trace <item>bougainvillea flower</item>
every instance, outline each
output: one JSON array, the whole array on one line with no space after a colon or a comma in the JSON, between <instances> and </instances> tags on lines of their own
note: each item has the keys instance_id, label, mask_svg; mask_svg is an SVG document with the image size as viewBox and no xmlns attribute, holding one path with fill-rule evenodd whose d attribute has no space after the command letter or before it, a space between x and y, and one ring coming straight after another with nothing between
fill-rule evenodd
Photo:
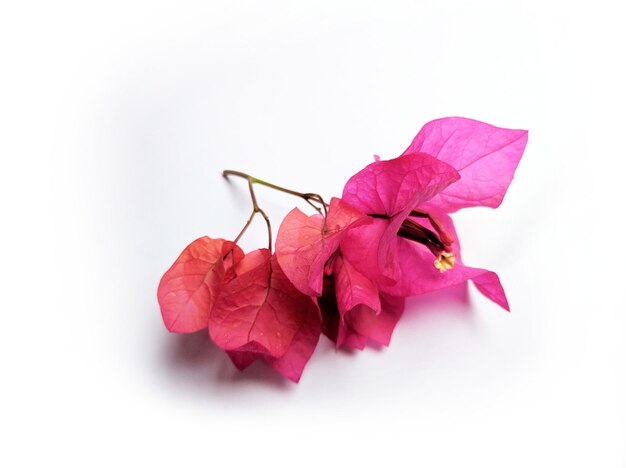
<instances>
[{"instance_id":1,"label":"bougainvillea flower","mask_svg":"<svg viewBox=\"0 0 626 468\"><path fill-rule=\"evenodd\" d=\"M235 278L222 285L220 293L210 313L208 325L210 336L216 345L227 351L237 367L244 368L257 358L262 357L274 368L290 379L297 381L300 377L303 368L315 349L321 331L320 313L315 301L295 288L283 273L275 257L271 255L268 249L261 249L248 253L235 267Z\"/></svg>"},{"instance_id":2,"label":"bougainvillea flower","mask_svg":"<svg viewBox=\"0 0 626 468\"><path fill-rule=\"evenodd\" d=\"M469 119L451 118L428 123L404 153L396 159L374 162L352 177L345 186L342 199L374 218L372 225L358 227L346 233L341 245L344 257L362 273L373 279L381 291L398 296L414 295L449 286L471 279L477 284L479 290L508 311L508 304L496 273L468 267L461 264L458 240L451 221L445 213L469 206L498 206L512 178L526 143L527 131L503 129Z\"/></svg>"},{"instance_id":3,"label":"bougainvillea flower","mask_svg":"<svg viewBox=\"0 0 626 468\"><path fill-rule=\"evenodd\" d=\"M339 199L333 198L328 209L326 219L320 215L308 216L297 208L293 209L282 222L277 235L276 246L276 257L284 272L295 287L305 294L319 297L322 293L324 268L327 262L335 252L346 232L355 227L373 222L370 218L355 208Z\"/></svg>"},{"instance_id":4,"label":"bougainvillea flower","mask_svg":"<svg viewBox=\"0 0 626 468\"><path fill-rule=\"evenodd\" d=\"M224 170L223 177L240 177L247 181L253 208L252 214L234 242L204 237L191 242L161 279L158 296L164 323L170 332L189 333L207 328L213 342L225 351L238 369L242 370L257 360L263 360L277 371L297 383L323 332L335 342L337 347L362 349L370 342L388 345L395 327L404 310L404 298L472 280L480 292L507 310L509 306L498 276L493 272L463 265L459 241L449 213L471 206L498 207L513 177L527 141L527 131L499 128L473 120L453 117L430 122L423 127L403 154L393 160L374 162L353 176L346 184L341 199L333 198L327 206L320 195L287 189L236 170ZM272 231L269 218L259 205L254 190L255 183L302 198L319 210L318 203L324 210L324 215L307 216L296 208L286 216L278 231L275 256L271 252ZM258 213L266 220L270 249L258 249L245 255L236 244Z\"/></svg>"},{"instance_id":5,"label":"bougainvillea flower","mask_svg":"<svg viewBox=\"0 0 626 468\"><path fill-rule=\"evenodd\" d=\"M161 310L163 320L166 327L170 332L181 333L190 333L207 328L209 314L218 295L220 287L230 269L244 257L242 250L232 242L222 239L212 239L206 236L198 239L189 244L162 278L159 285L157 295Z\"/></svg>"},{"instance_id":6,"label":"bougainvillea flower","mask_svg":"<svg viewBox=\"0 0 626 468\"><path fill-rule=\"evenodd\" d=\"M342 199L372 217L373 221L370 225L356 228L347 232L341 247L346 259L365 275L376 280L379 285L392 285L397 283L400 274L396 259L389 250L389 244L395 240L402 225L414 209L460 178L458 172L448 164L424 153L404 154L390 161L379 160L369 165L349 179L344 188ZM397 293L405 296L411 294Z\"/></svg>"}]
</instances>

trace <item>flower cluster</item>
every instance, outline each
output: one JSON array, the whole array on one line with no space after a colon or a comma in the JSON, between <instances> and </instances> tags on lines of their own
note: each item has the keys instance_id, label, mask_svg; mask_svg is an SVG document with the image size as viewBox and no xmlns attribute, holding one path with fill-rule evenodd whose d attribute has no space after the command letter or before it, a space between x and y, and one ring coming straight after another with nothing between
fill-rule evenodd
<instances>
[{"instance_id":1,"label":"flower cluster","mask_svg":"<svg viewBox=\"0 0 626 468\"><path fill-rule=\"evenodd\" d=\"M328 205L320 195L289 190L235 171L225 171L224 176L239 176L247 180L254 209L242 232L233 241L203 237L190 243L163 277L157 291L164 323L170 332L189 333L207 329L212 341L226 352L237 368L242 370L258 359L263 359L275 370L297 383L323 332L340 347L363 349L369 341L388 345L394 328L403 312L405 298L472 280L480 292L508 311L508 303L496 272L463 265L458 238L449 214L466 207L481 206L496 208L501 202L527 143L527 132L496 127L470 119L453 117L436 120L425 125L402 155L390 160L377 159L349 179L340 198L332 198ZM269 219L258 205L253 184L261 184L305 199L319 213L308 216L297 208L288 213L280 226L273 253ZM236 243L257 213L267 221L270 247L244 253Z\"/></svg>"}]
</instances>

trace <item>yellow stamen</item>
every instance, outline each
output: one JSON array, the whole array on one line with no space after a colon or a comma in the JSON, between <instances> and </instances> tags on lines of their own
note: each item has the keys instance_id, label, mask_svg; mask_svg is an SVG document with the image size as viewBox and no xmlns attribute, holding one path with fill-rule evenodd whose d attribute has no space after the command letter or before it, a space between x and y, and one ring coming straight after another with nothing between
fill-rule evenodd
<instances>
[{"instance_id":1,"label":"yellow stamen","mask_svg":"<svg viewBox=\"0 0 626 468\"><path fill-rule=\"evenodd\" d=\"M455 256L453 253L443 252L435 259L433 265L442 273L453 268L455 263Z\"/></svg>"}]
</instances>

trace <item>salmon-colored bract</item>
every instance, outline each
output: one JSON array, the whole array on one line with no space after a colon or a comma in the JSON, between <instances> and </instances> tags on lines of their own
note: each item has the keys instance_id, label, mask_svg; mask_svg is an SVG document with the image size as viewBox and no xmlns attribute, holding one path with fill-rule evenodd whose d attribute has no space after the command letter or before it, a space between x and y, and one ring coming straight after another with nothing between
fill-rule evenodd
<instances>
[{"instance_id":1,"label":"salmon-colored bract","mask_svg":"<svg viewBox=\"0 0 626 468\"><path fill-rule=\"evenodd\" d=\"M169 331L177 333L190 333L207 328L209 314L218 295L225 276L229 269L243 258L243 253L239 247L232 242L221 239L212 239L205 236L194 241L186 247L179 257L162 278L158 290L158 297L164 323Z\"/></svg>"}]
</instances>

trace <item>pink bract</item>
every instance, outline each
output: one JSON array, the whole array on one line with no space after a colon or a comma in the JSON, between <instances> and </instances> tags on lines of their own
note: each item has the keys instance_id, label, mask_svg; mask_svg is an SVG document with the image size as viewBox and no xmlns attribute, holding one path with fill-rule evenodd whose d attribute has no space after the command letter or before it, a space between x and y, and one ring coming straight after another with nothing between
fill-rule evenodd
<instances>
[{"instance_id":1,"label":"pink bract","mask_svg":"<svg viewBox=\"0 0 626 468\"><path fill-rule=\"evenodd\" d=\"M457 117L450 117L431 121L423 127L403 154L427 153L449 164L457 170L461 176L460 180L436 195L422 207L436 207L450 213L464 207L483 206L494 208L499 206L510 183L527 144L528 134L527 130L517 130L496 127L486 123L470 119Z\"/></svg>"},{"instance_id":2,"label":"pink bract","mask_svg":"<svg viewBox=\"0 0 626 468\"><path fill-rule=\"evenodd\" d=\"M349 179L343 190L342 200L369 215L373 214L393 216L418 205L426 201L460 178L455 168L426 153L406 153L406 154L392 160L379 160L370 164Z\"/></svg>"},{"instance_id":3,"label":"pink bract","mask_svg":"<svg viewBox=\"0 0 626 468\"><path fill-rule=\"evenodd\" d=\"M393 285L380 288L387 293L402 296L416 295L458 284L471 279L481 293L506 310L510 310L506 296L496 273L483 269L465 266L462 261L460 243L451 218L446 213L436 210L431 210L431 214L442 223L446 230L454 239L452 246L452 253L457 257L453 268L442 273L433 267L433 256L424 246L400 237L393 239L388 247L390 256L396 259L399 272L398 281ZM413 218L413 221L429 227L428 221L418 218Z\"/></svg>"},{"instance_id":4,"label":"pink bract","mask_svg":"<svg viewBox=\"0 0 626 468\"><path fill-rule=\"evenodd\" d=\"M498 206L512 178L525 146L527 135L526 131L503 129L469 119L449 118L431 122L423 128L402 156L388 161L375 161L350 179L344 188L342 199L375 218L371 225L358 227L347 232L340 246L345 258L365 275L373 279L379 289L388 294L403 296L419 294L473 279L480 291L508 311L508 304L497 275L490 271L468 267L462 264L458 239L451 221L445 212L468 206ZM398 236L400 228L415 210L432 215L432 223L420 217L410 218L430 229L446 227L445 239L453 239L452 251L458 259L455 267L442 273L433 267L433 253L420 244ZM369 247L370 253L364 253Z\"/></svg>"}]
</instances>

